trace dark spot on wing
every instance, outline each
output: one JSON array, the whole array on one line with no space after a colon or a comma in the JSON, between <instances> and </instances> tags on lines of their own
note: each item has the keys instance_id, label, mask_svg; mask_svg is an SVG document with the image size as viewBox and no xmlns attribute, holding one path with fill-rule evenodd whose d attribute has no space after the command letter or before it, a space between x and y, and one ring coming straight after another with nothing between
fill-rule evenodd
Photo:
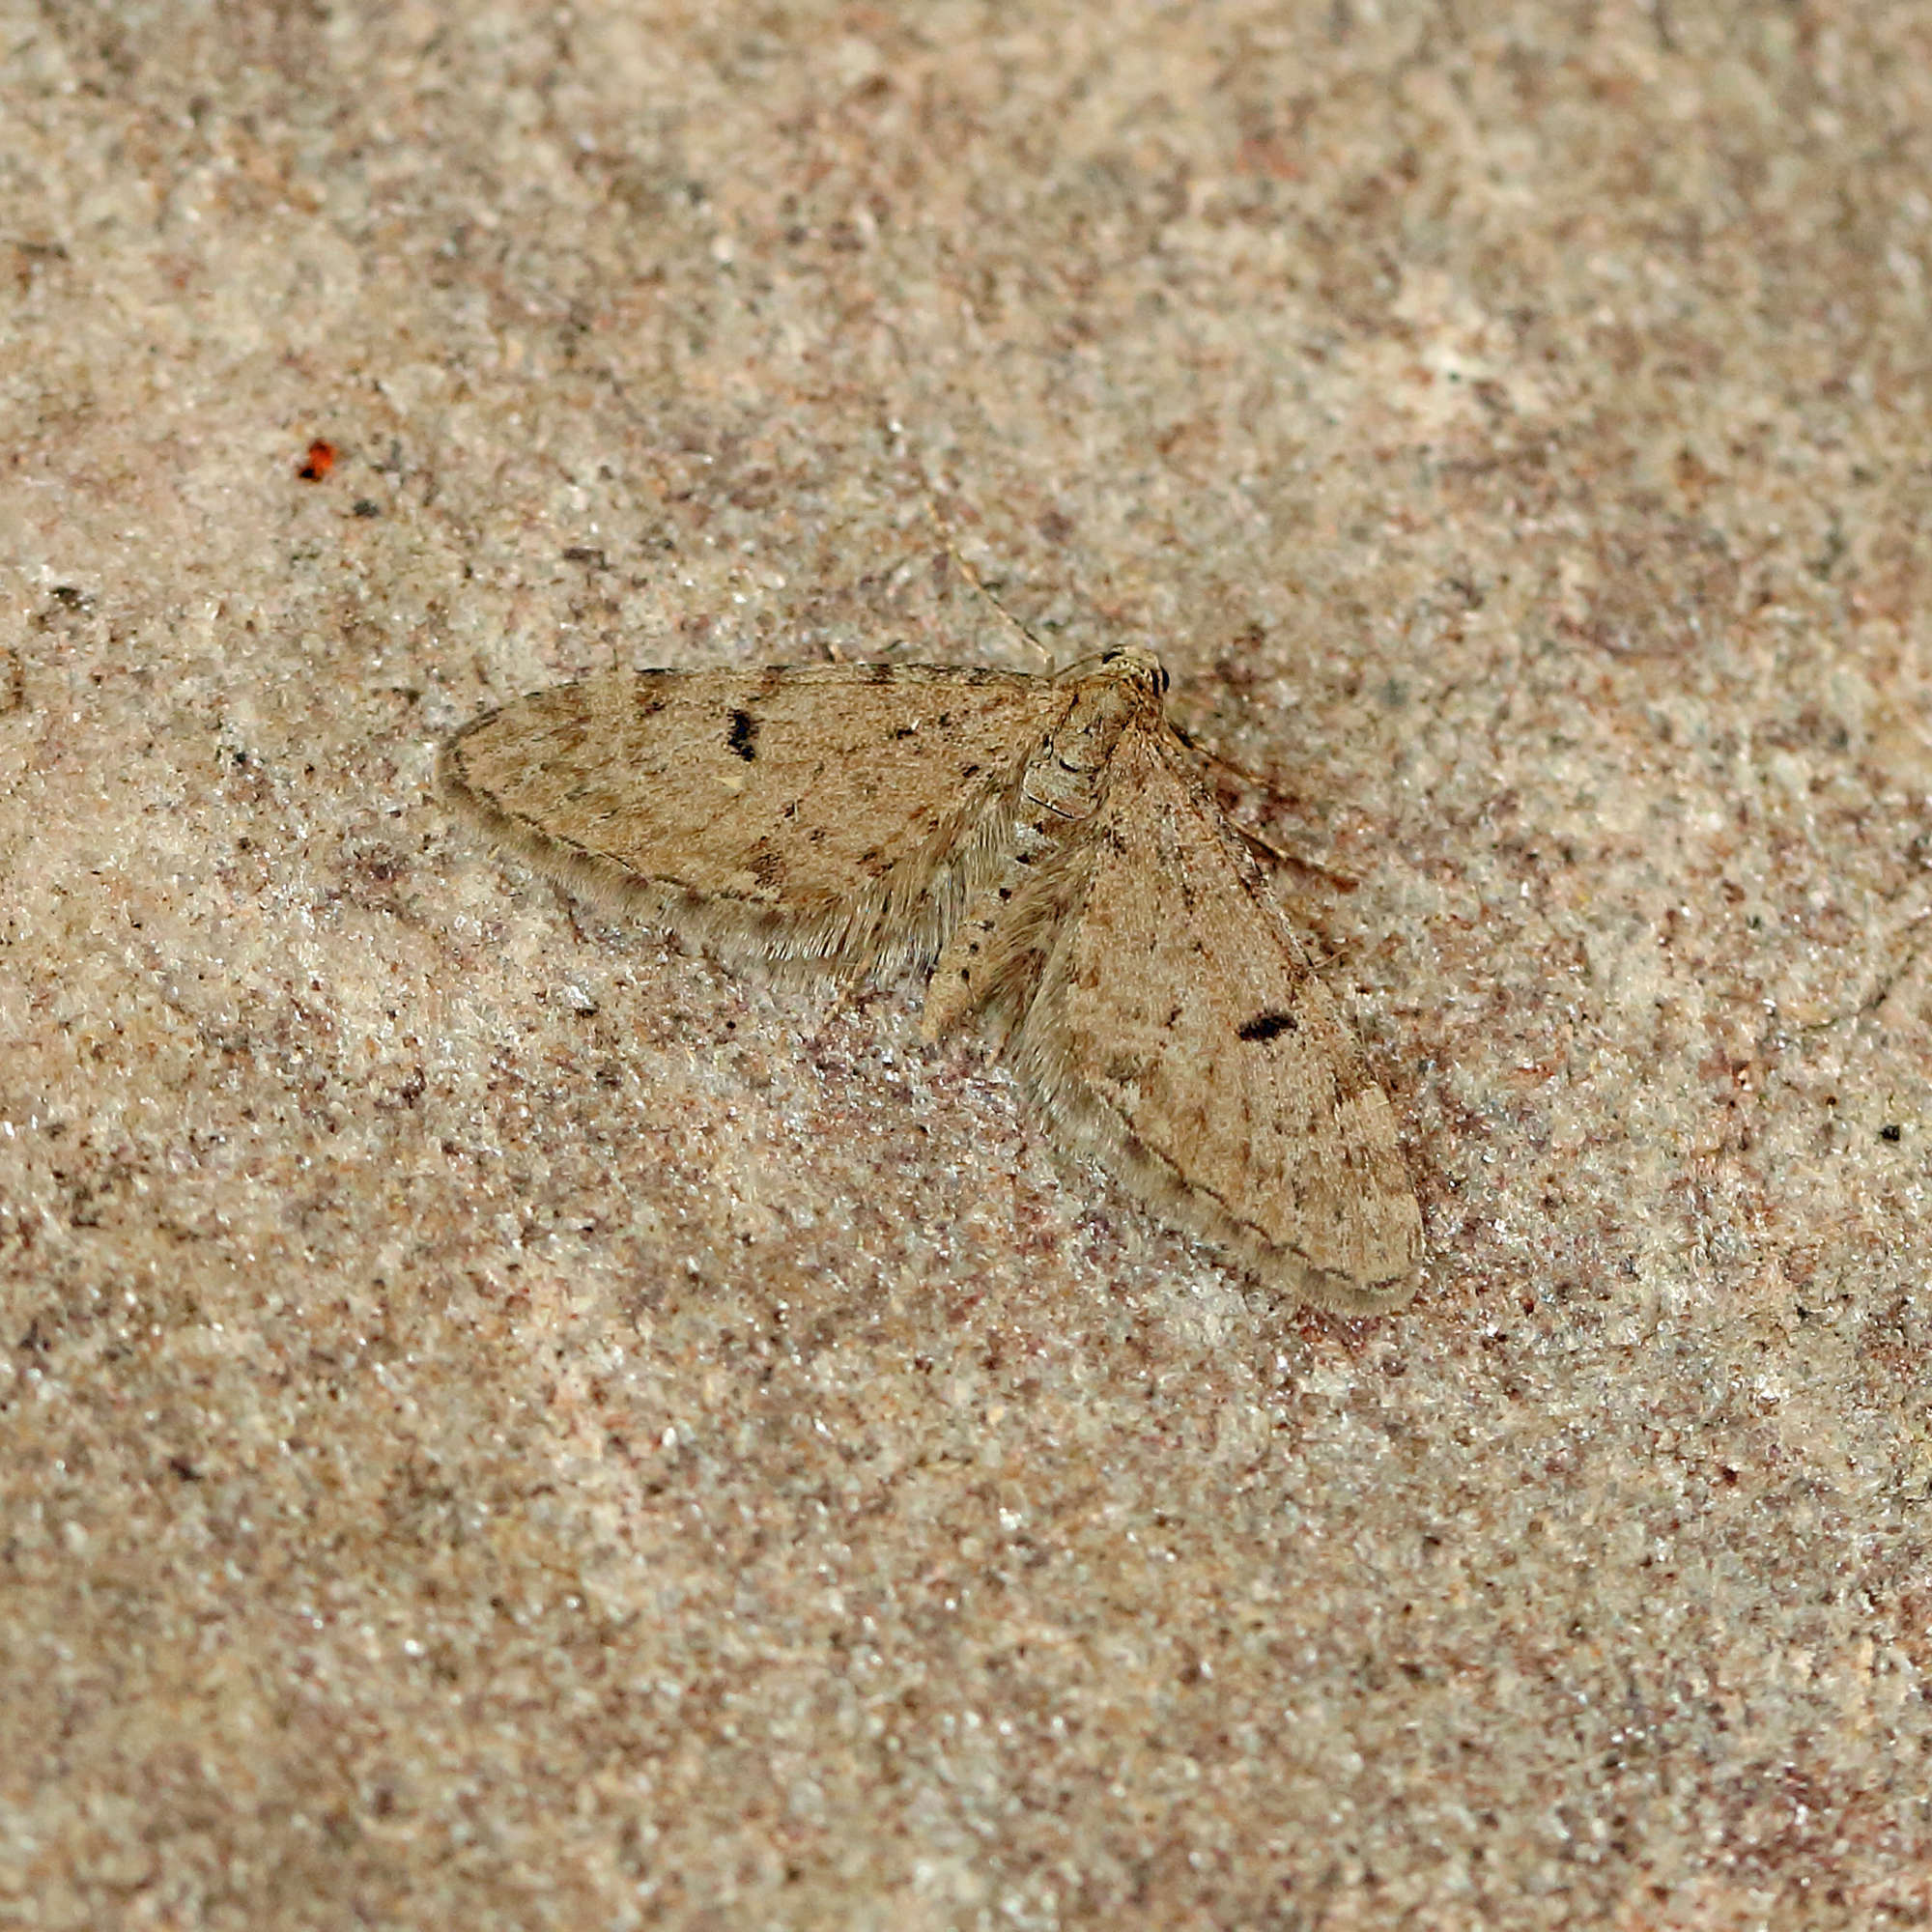
<instances>
[{"instance_id":1,"label":"dark spot on wing","mask_svg":"<svg viewBox=\"0 0 1932 1932\"><path fill-rule=\"evenodd\" d=\"M752 761L756 757L755 741L758 730L758 722L749 711L738 709L731 712L727 736L727 747L743 760Z\"/></svg>"},{"instance_id":2,"label":"dark spot on wing","mask_svg":"<svg viewBox=\"0 0 1932 1932\"><path fill-rule=\"evenodd\" d=\"M1282 1035L1298 1032L1298 1021L1291 1014L1278 1011L1264 1011L1241 1024L1237 1030L1237 1037L1244 1041L1261 1042L1271 1040Z\"/></svg>"}]
</instances>

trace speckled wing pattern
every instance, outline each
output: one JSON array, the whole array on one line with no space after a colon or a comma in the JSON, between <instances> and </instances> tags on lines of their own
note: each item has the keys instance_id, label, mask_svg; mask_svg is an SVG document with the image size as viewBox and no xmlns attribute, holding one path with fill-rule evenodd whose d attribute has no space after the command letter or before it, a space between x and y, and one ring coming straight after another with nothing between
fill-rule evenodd
<instances>
[{"instance_id":1,"label":"speckled wing pattern","mask_svg":"<svg viewBox=\"0 0 1932 1932\"><path fill-rule=\"evenodd\" d=\"M1035 990L1007 1045L1014 1070L1062 1139L1089 1150L1158 1211L1227 1251L1258 1277L1303 1301L1362 1313L1407 1299L1421 1256L1421 1216L1397 1143L1394 1116L1334 998L1315 975L1250 857L1196 779L1178 765L1185 748L1142 721L1123 731L1109 765L1106 795L1066 882L1070 891Z\"/></svg>"},{"instance_id":2,"label":"speckled wing pattern","mask_svg":"<svg viewBox=\"0 0 1932 1932\"><path fill-rule=\"evenodd\" d=\"M445 795L533 865L596 898L678 927L728 955L801 962L837 972L890 971L932 961L963 898L1003 843L1003 810L1023 763L1066 699L1047 679L988 669L883 666L810 666L740 672L656 670L604 673L520 698L472 722L443 747L439 773Z\"/></svg>"},{"instance_id":3,"label":"speckled wing pattern","mask_svg":"<svg viewBox=\"0 0 1932 1932\"><path fill-rule=\"evenodd\" d=\"M976 1018L1003 1044L1019 1079L1063 1145L1102 1161L1135 1195L1287 1297L1361 1313L1398 1305L1411 1293L1423 1235L1389 1108L1344 1019L1163 716L1166 672L1146 653L1118 650L1049 676L932 667L816 666L751 671L608 673L513 701L452 737L439 767L445 794L497 838L565 882L675 926L724 952L849 973L930 966L924 1031L933 1038Z\"/></svg>"}]
</instances>

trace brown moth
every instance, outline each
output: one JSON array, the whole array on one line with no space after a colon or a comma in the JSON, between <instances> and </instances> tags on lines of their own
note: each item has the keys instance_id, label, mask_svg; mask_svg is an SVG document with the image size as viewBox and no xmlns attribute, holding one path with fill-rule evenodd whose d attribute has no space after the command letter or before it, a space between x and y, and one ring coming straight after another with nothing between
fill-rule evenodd
<instances>
[{"instance_id":1,"label":"brown moth","mask_svg":"<svg viewBox=\"0 0 1932 1932\"><path fill-rule=\"evenodd\" d=\"M749 670L610 672L520 698L464 727L443 747L439 773L445 795L503 843L572 887L690 934L727 958L782 961L842 976L930 967L923 1028L929 1040L978 1019L1063 1147L1096 1158L1148 1205L1288 1297L1356 1313L1394 1307L1410 1296L1423 1244L1418 1204L1398 1149L1393 1115L1334 999L1314 973L1245 844L1221 813L1163 712L1168 674L1151 654L1117 649L1046 677L980 668L826 665Z\"/></svg>"}]
</instances>

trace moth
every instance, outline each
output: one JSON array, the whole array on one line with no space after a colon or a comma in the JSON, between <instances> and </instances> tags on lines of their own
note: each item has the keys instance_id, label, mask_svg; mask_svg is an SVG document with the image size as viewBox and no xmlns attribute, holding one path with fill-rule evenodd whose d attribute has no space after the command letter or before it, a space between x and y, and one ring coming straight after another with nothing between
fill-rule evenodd
<instances>
[{"instance_id":1,"label":"moth","mask_svg":"<svg viewBox=\"0 0 1932 1932\"><path fill-rule=\"evenodd\" d=\"M1165 719L1166 670L1151 653L1119 648L1046 676L983 668L842 665L605 673L521 697L463 727L441 749L439 779L446 798L502 844L576 891L693 937L729 961L772 961L845 977L929 969L923 1029L932 1041L975 1021L1000 1050L1056 1142L1110 1170L1131 1194L1285 1298L1359 1313L1398 1306L1412 1293L1423 1228L1390 1108L1334 998L1316 976L1248 848L1198 777L1193 755Z\"/></svg>"}]
</instances>

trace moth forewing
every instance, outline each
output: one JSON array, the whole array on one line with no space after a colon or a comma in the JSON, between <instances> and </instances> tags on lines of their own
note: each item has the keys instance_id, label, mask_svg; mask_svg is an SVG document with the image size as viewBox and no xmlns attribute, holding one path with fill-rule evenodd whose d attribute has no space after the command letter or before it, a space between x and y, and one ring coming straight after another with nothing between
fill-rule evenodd
<instances>
[{"instance_id":1,"label":"moth forewing","mask_svg":"<svg viewBox=\"0 0 1932 1932\"><path fill-rule=\"evenodd\" d=\"M1049 716L1065 702L1043 679L979 668L812 665L747 672L607 672L513 701L460 731L444 749L440 775L446 797L539 868L611 903L680 929L727 954L850 974L931 963L968 893L1003 842L1004 803Z\"/></svg>"},{"instance_id":2,"label":"moth forewing","mask_svg":"<svg viewBox=\"0 0 1932 1932\"><path fill-rule=\"evenodd\" d=\"M1017 1073L1065 1140L1102 1160L1161 1213L1215 1243L1258 1277L1297 1297L1331 1305L1375 1305L1406 1299L1420 1255L1420 1215L1395 1142L1393 1117L1332 997L1314 974L1251 861L1165 732L1128 730L1115 749L1106 802L1083 836L1093 855L1009 1052Z\"/></svg>"}]
</instances>

